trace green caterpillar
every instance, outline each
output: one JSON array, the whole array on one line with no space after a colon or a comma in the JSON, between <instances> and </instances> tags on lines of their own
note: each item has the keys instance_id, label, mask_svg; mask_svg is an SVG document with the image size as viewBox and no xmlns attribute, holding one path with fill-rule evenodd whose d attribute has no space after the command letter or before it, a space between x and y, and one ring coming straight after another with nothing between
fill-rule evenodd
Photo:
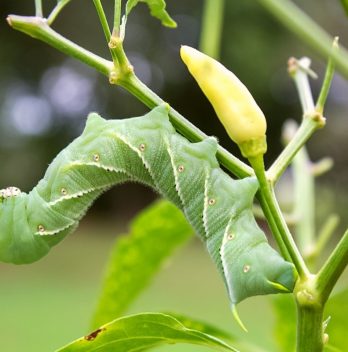
<instances>
[{"instance_id":1,"label":"green caterpillar","mask_svg":"<svg viewBox=\"0 0 348 352\"><path fill-rule=\"evenodd\" d=\"M0 191L0 260L17 264L28 263L38 260L66 236L73 231L91 204L100 194L116 184L128 181L140 182L153 188L180 208L206 245L211 256L223 277L233 306L247 297L262 294L293 291L295 276L293 265L285 261L268 243L264 234L257 225L252 214L252 202L258 187L256 179L251 177L240 180L234 180L221 170L216 158L217 142L213 137L198 143L191 143L176 132L169 121L167 105L161 105L144 116L121 120L105 120L93 112L89 115L84 132L58 155L49 166L44 177L29 194L21 193L17 188L11 187Z\"/></svg>"}]
</instances>

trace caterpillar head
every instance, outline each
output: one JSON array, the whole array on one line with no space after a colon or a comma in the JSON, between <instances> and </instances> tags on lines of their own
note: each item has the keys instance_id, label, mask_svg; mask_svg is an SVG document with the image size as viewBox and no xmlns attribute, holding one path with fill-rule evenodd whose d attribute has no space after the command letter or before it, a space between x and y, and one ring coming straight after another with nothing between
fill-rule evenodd
<instances>
[{"instance_id":1,"label":"caterpillar head","mask_svg":"<svg viewBox=\"0 0 348 352\"><path fill-rule=\"evenodd\" d=\"M243 249L243 253L238 258L238 260L233 260L236 256L236 244L232 245L231 240L226 240L222 246L221 251L221 258L225 276L225 280L229 293L230 299L232 304L236 304L246 298L251 296L278 293L283 293L292 292L296 281L296 273L293 264L286 261L273 249L265 242L260 243Z\"/></svg>"},{"instance_id":2,"label":"caterpillar head","mask_svg":"<svg viewBox=\"0 0 348 352\"><path fill-rule=\"evenodd\" d=\"M241 280L249 296L251 292L255 295L271 294L276 293L287 293L292 292L295 284L296 274L293 264L286 261L273 249L265 242L263 242L249 250L247 253L241 255L240 260L240 264L238 269ZM243 299L242 295L239 299Z\"/></svg>"},{"instance_id":3,"label":"caterpillar head","mask_svg":"<svg viewBox=\"0 0 348 352\"><path fill-rule=\"evenodd\" d=\"M238 316L235 306L236 304L249 297L253 296L280 293L288 293L292 292L296 281L297 275L293 264L284 260L266 241L261 230L251 218L253 213L248 209L242 213L225 234L221 245L220 254L221 262L224 275L224 279L228 292L234 316L243 329L245 328Z\"/></svg>"}]
</instances>

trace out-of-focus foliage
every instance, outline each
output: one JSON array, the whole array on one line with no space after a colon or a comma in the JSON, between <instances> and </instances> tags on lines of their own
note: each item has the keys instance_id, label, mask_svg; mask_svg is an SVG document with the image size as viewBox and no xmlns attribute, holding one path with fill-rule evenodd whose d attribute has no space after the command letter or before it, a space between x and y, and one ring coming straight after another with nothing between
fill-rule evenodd
<instances>
[{"instance_id":1,"label":"out-of-focus foliage","mask_svg":"<svg viewBox=\"0 0 348 352\"><path fill-rule=\"evenodd\" d=\"M96 313L94 319L93 326L97 327L118 317L127 310L128 307L150 281L164 263L176 248L188 240L193 231L182 213L173 205L166 201L156 203L139 214L132 222L129 234L117 240L111 254L108 266L104 285Z\"/></svg>"},{"instance_id":2,"label":"out-of-focus foliage","mask_svg":"<svg viewBox=\"0 0 348 352\"><path fill-rule=\"evenodd\" d=\"M345 351L347 348L347 327L348 305L348 289L346 289L333 295L331 299L328 302L325 313L325 318L331 317L328 323L326 331L329 336L329 344L340 349L341 351Z\"/></svg>"},{"instance_id":3,"label":"out-of-focus foliage","mask_svg":"<svg viewBox=\"0 0 348 352\"><path fill-rule=\"evenodd\" d=\"M279 351L295 351L296 337L296 310L295 303L292 297L288 296L276 296L272 301L273 308L276 320L275 321L274 335L276 343Z\"/></svg>"},{"instance_id":4,"label":"out-of-focus foliage","mask_svg":"<svg viewBox=\"0 0 348 352\"><path fill-rule=\"evenodd\" d=\"M345 11L348 16L348 1L346 0L340 0L343 8L344 8Z\"/></svg>"}]
</instances>

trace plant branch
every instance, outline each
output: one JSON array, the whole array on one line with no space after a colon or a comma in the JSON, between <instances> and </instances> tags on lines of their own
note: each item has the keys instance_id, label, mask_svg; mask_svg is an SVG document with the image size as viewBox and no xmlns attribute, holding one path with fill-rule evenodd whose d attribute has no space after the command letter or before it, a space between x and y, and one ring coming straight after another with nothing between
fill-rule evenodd
<instances>
[{"instance_id":1,"label":"plant branch","mask_svg":"<svg viewBox=\"0 0 348 352\"><path fill-rule=\"evenodd\" d=\"M200 42L200 50L206 54L217 59L219 58L220 54L220 49L222 29L223 25L224 5L225 0L205 0L204 4L202 26Z\"/></svg>"},{"instance_id":2,"label":"plant branch","mask_svg":"<svg viewBox=\"0 0 348 352\"><path fill-rule=\"evenodd\" d=\"M101 0L93 0L101 25L106 39L107 43L109 43L111 36L111 32L109 26L104 10L102 6Z\"/></svg>"},{"instance_id":3,"label":"plant branch","mask_svg":"<svg viewBox=\"0 0 348 352\"><path fill-rule=\"evenodd\" d=\"M305 258L306 258L308 262L314 262L323 251L327 245L339 223L339 216L336 214L331 214L326 220L319 232L316 243L315 243L313 248L309 252L305 253Z\"/></svg>"},{"instance_id":4,"label":"plant branch","mask_svg":"<svg viewBox=\"0 0 348 352\"><path fill-rule=\"evenodd\" d=\"M317 276L317 290L321 295L324 302L326 301L338 279L348 264L348 230L347 230L338 244L319 272Z\"/></svg>"},{"instance_id":5,"label":"plant branch","mask_svg":"<svg viewBox=\"0 0 348 352\"><path fill-rule=\"evenodd\" d=\"M52 11L47 20L48 25L50 26L55 20L64 7L72 0L62 0L60 1L59 1Z\"/></svg>"},{"instance_id":6,"label":"plant branch","mask_svg":"<svg viewBox=\"0 0 348 352\"><path fill-rule=\"evenodd\" d=\"M315 75L310 69L310 60L307 58L303 58L298 60L291 58L288 63L288 70L295 83L300 99L303 112L303 117L302 122L298 130L267 172L267 176L271 183L276 183L277 181L287 168L298 152L317 129L322 128L325 124L325 119L320 112L316 111L308 78L309 75Z\"/></svg>"},{"instance_id":7,"label":"plant branch","mask_svg":"<svg viewBox=\"0 0 348 352\"><path fill-rule=\"evenodd\" d=\"M108 76L112 70L113 66L112 62L104 59L85 49L62 36L52 29L49 26L44 19L37 17L27 17L23 16L9 15L7 19L9 25L15 29L25 33L48 44L67 55L75 58L94 68L98 71Z\"/></svg>"},{"instance_id":8,"label":"plant branch","mask_svg":"<svg viewBox=\"0 0 348 352\"><path fill-rule=\"evenodd\" d=\"M280 177L284 172L287 168L297 153L313 134L320 126L317 120L318 116L316 115L305 117L302 122L294 137L290 142L284 149L272 165L267 172L267 177L269 181L273 184L277 182Z\"/></svg>"},{"instance_id":9,"label":"plant branch","mask_svg":"<svg viewBox=\"0 0 348 352\"><path fill-rule=\"evenodd\" d=\"M332 158L328 157L325 157L314 163L312 162L311 168L311 172L314 177L318 177L326 173L332 169L334 163Z\"/></svg>"},{"instance_id":10,"label":"plant branch","mask_svg":"<svg viewBox=\"0 0 348 352\"><path fill-rule=\"evenodd\" d=\"M292 261L292 259L286 246L284 242L281 234L279 230L276 222L274 218L273 214L268 205L267 202L265 195L259 191L257 195L257 197L260 203L263 212L267 220L268 225L275 240L278 246L279 250L281 254L284 259L290 262Z\"/></svg>"},{"instance_id":11,"label":"plant branch","mask_svg":"<svg viewBox=\"0 0 348 352\"><path fill-rule=\"evenodd\" d=\"M281 242L283 242L300 277L303 279L309 276L310 274L302 257L294 241L286 223L282 214L275 196L273 188L270 184L266 177L264 166L263 155L257 157L251 158L249 160L259 181L260 187L260 191L265 201L278 230L281 236L281 241L279 247L282 246ZM275 237L278 243L280 240Z\"/></svg>"},{"instance_id":12,"label":"plant branch","mask_svg":"<svg viewBox=\"0 0 348 352\"><path fill-rule=\"evenodd\" d=\"M110 49L112 56L114 60L115 68L118 68L119 72L115 72L115 79L109 82L115 84L120 84L121 81L127 80L128 75L134 72L133 66L130 63L124 51L123 46L123 40L121 37L117 36L113 33L111 37L110 41L108 45Z\"/></svg>"},{"instance_id":13,"label":"plant branch","mask_svg":"<svg viewBox=\"0 0 348 352\"><path fill-rule=\"evenodd\" d=\"M8 18L8 22L12 27L46 43L66 54L77 59L94 68L108 77L112 81L112 76L115 72L113 63L98 56L65 38L50 28L44 20L36 17L30 17L11 15ZM165 102L138 79L131 70L127 75L123 75L118 81L116 76L116 82L131 93L150 108L152 108ZM254 174L253 170L247 165L231 154L227 150L218 145L217 156L219 162L235 175L240 178L250 176ZM171 107L169 114L173 124L183 136L192 141L197 142L207 138L207 135L187 120L179 113ZM121 54L125 56L122 48Z\"/></svg>"},{"instance_id":14,"label":"plant branch","mask_svg":"<svg viewBox=\"0 0 348 352\"><path fill-rule=\"evenodd\" d=\"M326 70L324 80L316 105L316 111L320 113L321 114L323 114L324 108L331 85L332 81L334 75L335 67L334 63L332 59L332 53L329 58L329 59ZM334 40L332 47L332 52L336 52L338 49L338 38L337 36Z\"/></svg>"},{"instance_id":15,"label":"plant branch","mask_svg":"<svg viewBox=\"0 0 348 352\"><path fill-rule=\"evenodd\" d=\"M315 194L314 177L310 171L310 161L305 146L298 151L298 152L293 160L292 167L294 182L294 212L298 218L295 231L297 243L301 252L304 255L312 250L315 242Z\"/></svg>"},{"instance_id":16,"label":"plant branch","mask_svg":"<svg viewBox=\"0 0 348 352\"><path fill-rule=\"evenodd\" d=\"M102 5L101 0L93 0L102 28L107 42L109 44L111 37L111 33L107 19ZM117 56L114 51L110 48L109 48L115 66L119 65L118 64Z\"/></svg>"},{"instance_id":17,"label":"plant branch","mask_svg":"<svg viewBox=\"0 0 348 352\"><path fill-rule=\"evenodd\" d=\"M114 22L112 34L115 36L119 36L120 34L121 13L122 5L122 0L115 0L114 13Z\"/></svg>"},{"instance_id":18,"label":"plant branch","mask_svg":"<svg viewBox=\"0 0 348 352\"><path fill-rule=\"evenodd\" d=\"M289 213L283 213L284 218L288 226L292 226L297 224L298 219L295 214ZM263 211L262 207L254 204L253 207L253 213L255 217L256 218L264 220L268 220L267 219Z\"/></svg>"},{"instance_id":19,"label":"plant branch","mask_svg":"<svg viewBox=\"0 0 348 352\"><path fill-rule=\"evenodd\" d=\"M131 74L125 81L118 83L150 108L154 107L165 102L150 89L138 79L135 74ZM194 125L188 121L179 113L174 109L170 107L169 116L171 121L175 128L184 136L191 141L197 142L207 138L208 136ZM235 175L240 178L253 175L253 170L240 160L228 152L227 150L220 146L218 146L217 155L219 162Z\"/></svg>"},{"instance_id":20,"label":"plant branch","mask_svg":"<svg viewBox=\"0 0 348 352\"><path fill-rule=\"evenodd\" d=\"M313 20L291 1L287 0L259 0L259 2L281 22L285 26L299 37L301 41L305 42L318 53L324 57L327 57L331 55L338 69L344 76L348 78L348 53L347 49L341 47L339 51L334 51L332 54L332 44L334 38L325 31Z\"/></svg>"},{"instance_id":21,"label":"plant branch","mask_svg":"<svg viewBox=\"0 0 348 352\"><path fill-rule=\"evenodd\" d=\"M310 69L311 59L304 57L298 60L294 58L290 58L288 62L288 71L290 75L294 81L296 86L302 107L303 115L313 112L315 108L312 93L309 82L309 75L313 77L313 78L317 78L316 74Z\"/></svg>"},{"instance_id":22,"label":"plant branch","mask_svg":"<svg viewBox=\"0 0 348 352\"><path fill-rule=\"evenodd\" d=\"M35 0L35 15L38 17L43 17L42 0Z\"/></svg>"},{"instance_id":23,"label":"plant branch","mask_svg":"<svg viewBox=\"0 0 348 352\"><path fill-rule=\"evenodd\" d=\"M304 306L297 304L297 313L298 317L297 326L297 345L296 352L305 352L314 351L318 352L323 350L323 316L323 307L319 305L319 306L312 305Z\"/></svg>"}]
</instances>

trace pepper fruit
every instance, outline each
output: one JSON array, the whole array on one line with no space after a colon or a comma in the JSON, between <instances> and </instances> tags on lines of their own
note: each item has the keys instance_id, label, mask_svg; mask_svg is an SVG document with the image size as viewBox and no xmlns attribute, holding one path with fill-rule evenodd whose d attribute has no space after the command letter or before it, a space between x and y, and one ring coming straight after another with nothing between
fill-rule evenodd
<instances>
[{"instance_id":1,"label":"pepper fruit","mask_svg":"<svg viewBox=\"0 0 348 352\"><path fill-rule=\"evenodd\" d=\"M189 46L182 46L180 51L181 57L190 72L212 105L218 117L224 126L228 134L233 141L238 144L244 157L249 158L262 155L267 151L266 134L266 120L263 113L244 84L230 71L220 63L214 59Z\"/></svg>"}]
</instances>

